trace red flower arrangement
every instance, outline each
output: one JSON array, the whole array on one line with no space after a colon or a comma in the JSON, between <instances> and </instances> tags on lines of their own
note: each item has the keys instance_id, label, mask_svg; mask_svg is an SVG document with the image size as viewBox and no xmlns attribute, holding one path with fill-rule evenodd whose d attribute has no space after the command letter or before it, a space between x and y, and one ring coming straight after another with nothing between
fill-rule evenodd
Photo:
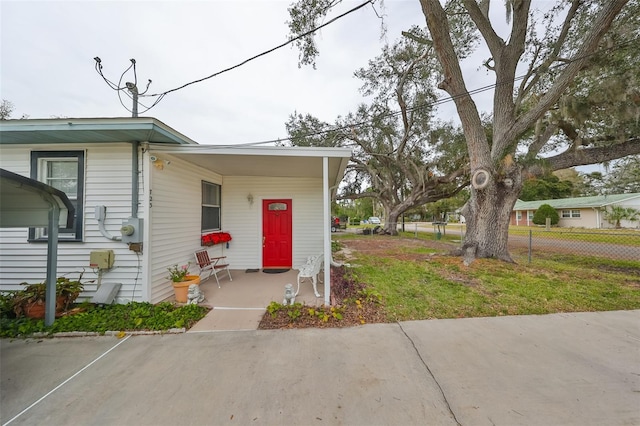
<instances>
[{"instance_id":1,"label":"red flower arrangement","mask_svg":"<svg viewBox=\"0 0 640 426\"><path fill-rule=\"evenodd\" d=\"M224 232L212 232L214 233L209 233L201 236L201 246L210 246L231 241L232 239L231 234Z\"/></svg>"}]
</instances>

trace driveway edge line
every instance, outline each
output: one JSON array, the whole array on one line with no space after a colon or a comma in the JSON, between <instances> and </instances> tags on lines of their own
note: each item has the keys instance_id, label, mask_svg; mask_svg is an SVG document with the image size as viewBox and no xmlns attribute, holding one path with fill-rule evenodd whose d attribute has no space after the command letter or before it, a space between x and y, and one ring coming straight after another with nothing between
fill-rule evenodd
<instances>
[{"instance_id":1,"label":"driveway edge line","mask_svg":"<svg viewBox=\"0 0 640 426\"><path fill-rule=\"evenodd\" d=\"M24 409L19 413L2 425L3 426L9 425L11 423L26 412L43 400L63 386L98 361L127 340L132 336L128 335L115 345L95 359L53 389Z\"/></svg>"},{"instance_id":2,"label":"driveway edge line","mask_svg":"<svg viewBox=\"0 0 640 426\"><path fill-rule=\"evenodd\" d=\"M457 425L462 426L462 425L458 420L450 405L450 404L440 384L428 365L422 356L415 344L413 340L407 333L402 326L400 322L396 321L400 329L408 340L409 340L415 351L420 360L425 367L429 374L433 379L438 387L445 403L450 413Z\"/></svg>"}]
</instances>

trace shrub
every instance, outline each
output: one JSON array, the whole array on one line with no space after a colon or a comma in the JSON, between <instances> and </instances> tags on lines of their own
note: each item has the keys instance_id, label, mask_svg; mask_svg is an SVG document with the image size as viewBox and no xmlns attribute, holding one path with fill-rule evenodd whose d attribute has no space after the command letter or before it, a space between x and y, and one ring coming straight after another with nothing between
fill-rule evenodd
<instances>
[{"instance_id":1,"label":"shrub","mask_svg":"<svg viewBox=\"0 0 640 426\"><path fill-rule=\"evenodd\" d=\"M557 225L559 221L559 216L557 212L553 207L548 204L542 204L536 211L533 217L533 223L537 225L546 225L546 218L551 218L551 225Z\"/></svg>"}]
</instances>

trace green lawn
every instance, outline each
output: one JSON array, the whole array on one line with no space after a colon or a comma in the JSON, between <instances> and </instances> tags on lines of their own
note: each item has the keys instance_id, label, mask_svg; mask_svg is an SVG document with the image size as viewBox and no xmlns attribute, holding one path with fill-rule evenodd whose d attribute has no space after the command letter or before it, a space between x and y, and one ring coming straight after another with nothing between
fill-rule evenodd
<instances>
[{"instance_id":1,"label":"green lawn","mask_svg":"<svg viewBox=\"0 0 640 426\"><path fill-rule=\"evenodd\" d=\"M640 309L640 261L619 261L581 256L548 253L538 254L531 264L526 261L526 252L512 254L517 263L511 264L492 259L479 259L466 268L460 258L448 256L443 251L434 256L425 256L426 249L422 247L401 247L386 255L353 253L357 257L349 262L360 266L354 269L358 279L382 294L388 321L509 315L540 314L563 312L619 310ZM345 236L346 239L361 238L372 238L368 236ZM413 254L416 259L407 261ZM402 238L385 236L381 238Z\"/></svg>"}]
</instances>

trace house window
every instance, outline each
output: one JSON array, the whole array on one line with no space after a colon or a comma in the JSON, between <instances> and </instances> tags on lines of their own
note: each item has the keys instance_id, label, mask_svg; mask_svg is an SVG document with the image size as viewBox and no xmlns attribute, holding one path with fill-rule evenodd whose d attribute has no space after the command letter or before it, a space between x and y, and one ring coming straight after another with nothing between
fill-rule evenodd
<instances>
[{"instance_id":1,"label":"house window","mask_svg":"<svg viewBox=\"0 0 640 426\"><path fill-rule=\"evenodd\" d=\"M579 218L581 217L580 212L580 210L562 210L562 218Z\"/></svg>"},{"instance_id":2,"label":"house window","mask_svg":"<svg viewBox=\"0 0 640 426\"><path fill-rule=\"evenodd\" d=\"M522 219L522 213L521 211L517 211L516 214L516 219L517 221L521 221Z\"/></svg>"},{"instance_id":3,"label":"house window","mask_svg":"<svg viewBox=\"0 0 640 426\"><path fill-rule=\"evenodd\" d=\"M534 213L534 211L528 211L527 214L527 218L529 222L533 221Z\"/></svg>"},{"instance_id":4,"label":"house window","mask_svg":"<svg viewBox=\"0 0 640 426\"><path fill-rule=\"evenodd\" d=\"M207 232L219 230L221 229L221 189L220 185L202 181L202 202L201 225L201 232Z\"/></svg>"},{"instance_id":5,"label":"house window","mask_svg":"<svg viewBox=\"0 0 640 426\"><path fill-rule=\"evenodd\" d=\"M84 170L84 151L32 151L31 156L31 178L51 186L65 193L75 208L74 222L72 228L59 228L59 241L82 241L83 221ZM29 241L46 241L48 233L46 228L29 228Z\"/></svg>"}]
</instances>

